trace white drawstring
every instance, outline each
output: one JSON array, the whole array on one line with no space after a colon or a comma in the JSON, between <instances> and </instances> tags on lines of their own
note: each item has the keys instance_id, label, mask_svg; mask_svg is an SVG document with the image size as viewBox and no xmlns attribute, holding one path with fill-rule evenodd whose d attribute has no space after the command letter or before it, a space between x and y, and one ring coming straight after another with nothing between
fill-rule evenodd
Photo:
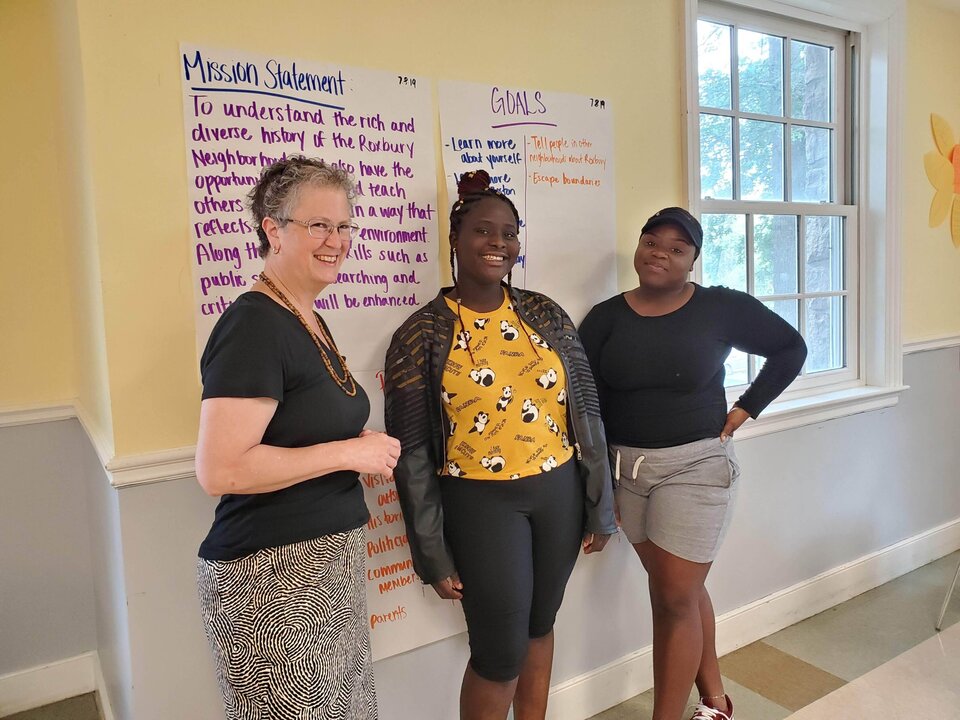
<instances>
[{"instance_id":1,"label":"white drawstring","mask_svg":"<svg viewBox=\"0 0 960 720\"><path fill-rule=\"evenodd\" d=\"M617 449L614 471L614 478L619 481L621 477L621 451ZM645 455L639 455L633 466L631 480L636 481L640 464L645 460Z\"/></svg>"}]
</instances>

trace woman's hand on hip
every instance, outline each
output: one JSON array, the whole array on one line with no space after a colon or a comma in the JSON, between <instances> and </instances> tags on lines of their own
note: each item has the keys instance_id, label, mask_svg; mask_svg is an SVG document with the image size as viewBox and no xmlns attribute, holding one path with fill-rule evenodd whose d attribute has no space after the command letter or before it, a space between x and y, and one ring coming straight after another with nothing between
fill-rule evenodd
<instances>
[{"instance_id":1,"label":"woman's hand on hip","mask_svg":"<svg viewBox=\"0 0 960 720\"><path fill-rule=\"evenodd\" d=\"M728 437L732 436L735 432L751 416L742 408L735 405L728 414L723 428L720 435L721 441L725 441Z\"/></svg>"},{"instance_id":2,"label":"woman's hand on hip","mask_svg":"<svg viewBox=\"0 0 960 720\"><path fill-rule=\"evenodd\" d=\"M440 598L454 600L462 599L462 594L463 586L457 574L455 574L447 578L431 584Z\"/></svg>"},{"instance_id":3,"label":"woman's hand on hip","mask_svg":"<svg viewBox=\"0 0 960 720\"><path fill-rule=\"evenodd\" d=\"M359 437L351 441L354 445L351 449L354 453L354 470L363 473L390 476L397 464L401 451L400 441L384 433L365 429L360 433Z\"/></svg>"},{"instance_id":4,"label":"woman's hand on hip","mask_svg":"<svg viewBox=\"0 0 960 720\"><path fill-rule=\"evenodd\" d=\"M588 532L584 534L582 545L584 554L588 554L597 552L601 552L609 540L612 535L597 534Z\"/></svg>"}]
</instances>

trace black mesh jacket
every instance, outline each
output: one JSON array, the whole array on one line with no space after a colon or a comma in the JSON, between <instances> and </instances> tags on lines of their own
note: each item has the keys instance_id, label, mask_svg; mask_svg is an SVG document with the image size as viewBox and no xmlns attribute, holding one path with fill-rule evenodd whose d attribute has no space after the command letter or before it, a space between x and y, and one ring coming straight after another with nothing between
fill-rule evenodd
<instances>
[{"instance_id":1,"label":"black mesh jacket","mask_svg":"<svg viewBox=\"0 0 960 720\"><path fill-rule=\"evenodd\" d=\"M394 473L415 570L424 582L433 583L453 575L456 569L443 532L443 512L439 482L446 465L446 419L440 394L443 369L451 348L456 318L444 300L445 287L436 298L409 317L394 334L385 359L385 419L387 432L400 440L402 453ZM511 288L511 299L522 320L559 354L567 377L568 422L583 483L585 499L584 531L611 535L617 531L614 513L613 488L597 393L589 363L572 321L554 301L541 294Z\"/></svg>"}]
</instances>

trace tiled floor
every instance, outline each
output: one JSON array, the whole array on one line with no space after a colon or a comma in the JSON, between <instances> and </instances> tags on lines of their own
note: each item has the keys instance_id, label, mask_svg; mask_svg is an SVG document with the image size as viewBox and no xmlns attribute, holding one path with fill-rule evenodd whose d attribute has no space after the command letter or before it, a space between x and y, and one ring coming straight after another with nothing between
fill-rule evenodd
<instances>
[{"instance_id":1,"label":"tiled floor","mask_svg":"<svg viewBox=\"0 0 960 720\"><path fill-rule=\"evenodd\" d=\"M960 718L960 623L960 587L956 592L944 619L942 634L933 629L946 589L960 560L959 551L721 658L725 687L736 703L736 720L823 720L841 718L852 720L954 720ZM595 720L645 720L651 717L652 689L590 719Z\"/></svg>"},{"instance_id":2,"label":"tiled floor","mask_svg":"<svg viewBox=\"0 0 960 720\"><path fill-rule=\"evenodd\" d=\"M8 716L3 720L100 720L100 715L93 692L39 708Z\"/></svg>"}]
</instances>

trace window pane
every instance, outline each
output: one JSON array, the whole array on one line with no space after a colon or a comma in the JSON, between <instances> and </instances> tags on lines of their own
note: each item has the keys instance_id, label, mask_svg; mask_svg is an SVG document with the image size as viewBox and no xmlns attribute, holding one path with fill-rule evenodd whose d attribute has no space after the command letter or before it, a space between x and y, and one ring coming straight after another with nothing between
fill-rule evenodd
<instances>
[{"instance_id":1,"label":"window pane","mask_svg":"<svg viewBox=\"0 0 960 720\"><path fill-rule=\"evenodd\" d=\"M805 293L845 290L843 274L843 247L842 218L834 216L808 216L806 220L805 245Z\"/></svg>"},{"instance_id":2,"label":"window pane","mask_svg":"<svg viewBox=\"0 0 960 720\"><path fill-rule=\"evenodd\" d=\"M744 385L748 383L748 355L736 349L733 349L725 362L725 374L724 387L730 387L740 385Z\"/></svg>"},{"instance_id":3,"label":"window pane","mask_svg":"<svg viewBox=\"0 0 960 720\"><path fill-rule=\"evenodd\" d=\"M704 214L701 219L704 232L704 246L702 251L703 281L706 286L721 285L743 291L747 290L746 273L746 235L744 215L721 214Z\"/></svg>"},{"instance_id":4,"label":"window pane","mask_svg":"<svg viewBox=\"0 0 960 720\"><path fill-rule=\"evenodd\" d=\"M805 299L806 329L805 339L808 347L808 355L805 366L808 373L841 368L844 364L843 330L844 324L843 312L844 300L839 296Z\"/></svg>"},{"instance_id":5,"label":"window pane","mask_svg":"<svg viewBox=\"0 0 960 720\"><path fill-rule=\"evenodd\" d=\"M791 40L791 116L795 118L828 122L832 121L831 94L831 49L827 47Z\"/></svg>"},{"instance_id":6,"label":"window pane","mask_svg":"<svg viewBox=\"0 0 960 720\"><path fill-rule=\"evenodd\" d=\"M740 170L741 200L784 200L783 184L784 132L784 125L780 123L740 119L739 123L740 139Z\"/></svg>"},{"instance_id":7,"label":"window pane","mask_svg":"<svg viewBox=\"0 0 960 720\"><path fill-rule=\"evenodd\" d=\"M766 301L763 304L789 323L794 329L799 329L799 319L798 301L793 299L788 300ZM757 359L762 361L762 358Z\"/></svg>"},{"instance_id":8,"label":"window pane","mask_svg":"<svg viewBox=\"0 0 960 720\"><path fill-rule=\"evenodd\" d=\"M731 109L731 71L730 26L700 20L697 25L698 41L699 102L701 106Z\"/></svg>"},{"instance_id":9,"label":"window pane","mask_svg":"<svg viewBox=\"0 0 960 720\"><path fill-rule=\"evenodd\" d=\"M733 194L732 180L733 176L732 159L732 118L707 114L700 114L700 157L701 179L701 196L719 199L732 199Z\"/></svg>"},{"instance_id":10,"label":"window pane","mask_svg":"<svg viewBox=\"0 0 960 720\"><path fill-rule=\"evenodd\" d=\"M757 215L754 219L754 254L755 294L759 296L769 295L790 294L798 292L798 217L791 215Z\"/></svg>"},{"instance_id":11,"label":"window pane","mask_svg":"<svg viewBox=\"0 0 960 720\"><path fill-rule=\"evenodd\" d=\"M793 126L791 134L792 185L793 200L799 202L829 202L831 198L831 130L819 128Z\"/></svg>"},{"instance_id":12,"label":"window pane","mask_svg":"<svg viewBox=\"0 0 960 720\"><path fill-rule=\"evenodd\" d=\"M737 33L739 94L740 110L744 112L783 116L783 38L741 29Z\"/></svg>"},{"instance_id":13,"label":"window pane","mask_svg":"<svg viewBox=\"0 0 960 720\"><path fill-rule=\"evenodd\" d=\"M799 330L798 320L799 316L798 300L789 300L765 301L763 304L789 323L793 327ZM756 371L758 374L766 362L766 358L759 356L755 356Z\"/></svg>"}]
</instances>

